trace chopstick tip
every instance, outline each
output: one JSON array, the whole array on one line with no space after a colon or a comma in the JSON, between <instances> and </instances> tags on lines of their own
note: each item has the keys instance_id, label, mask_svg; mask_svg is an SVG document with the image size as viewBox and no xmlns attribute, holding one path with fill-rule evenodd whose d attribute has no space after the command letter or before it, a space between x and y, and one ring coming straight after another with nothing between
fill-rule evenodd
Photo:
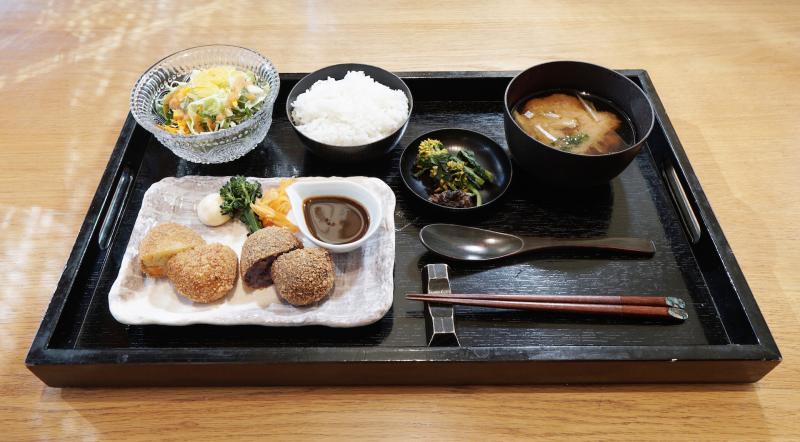
<instances>
[{"instance_id":1,"label":"chopstick tip","mask_svg":"<svg viewBox=\"0 0 800 442\"><path fill-rule=\"evenodd\" d=\"M688 319L689 315L688 314L685 310L679 308L673 307L669 307L668 310L669 315L679 320L683 321L687 319Z\"/></svg>"},{"instance_id":2,"label":"chopstick tip","mask_svg":"<svg viewBox=\"0 0 800 442\"><path fill-rule=\"evenodd\" d=\"M667 306L676 308L683 309L686 307L686 303L680 298L669 296L665 297L665 301L667 305Z\"/></svg>"}]
</instances>

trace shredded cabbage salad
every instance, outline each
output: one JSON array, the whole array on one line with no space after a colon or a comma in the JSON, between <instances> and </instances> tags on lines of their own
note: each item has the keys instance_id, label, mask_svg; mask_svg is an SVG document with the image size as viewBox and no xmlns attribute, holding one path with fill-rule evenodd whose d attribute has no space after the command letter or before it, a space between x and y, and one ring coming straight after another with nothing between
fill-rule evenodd
<instances>
[{"instance_id":1,"label":"shredded cabbage salad","mask_svg":"<svg viewBox=\"0 0 800 442\"><path fill-rule=\"evenodd\" d=\"M175 82L170 85L168 93L156 101L157 108L168 123L158 126L174 134L190 135L216 131L235 126L256 113L269 92L269 84L263 87L257 86L254 72L239 70L230 66L218 66L202 70L193 70L187 82Z\"/></svg>"}]
</instances>

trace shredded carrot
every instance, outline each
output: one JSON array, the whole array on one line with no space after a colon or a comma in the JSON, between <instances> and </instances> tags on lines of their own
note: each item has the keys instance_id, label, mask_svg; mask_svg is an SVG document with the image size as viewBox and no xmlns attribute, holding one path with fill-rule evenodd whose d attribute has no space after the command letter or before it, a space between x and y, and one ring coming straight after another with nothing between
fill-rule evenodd
<instances>
[{"instance_id":1,"label":"shredded carrot","mask_svg":"<svg viewBox=\"0 0 800 442\"><path fill-rule=\"evenodd\" d=\"M296 233L300 229L288 220L287 216L291 208L291 204L284 190L296 180L291 178L281 180L278 188L272 188L263 192L263 196L251 204L252 211L260 218L263 226L274 225L287 228Z\"/></svg>"}]
</instances>

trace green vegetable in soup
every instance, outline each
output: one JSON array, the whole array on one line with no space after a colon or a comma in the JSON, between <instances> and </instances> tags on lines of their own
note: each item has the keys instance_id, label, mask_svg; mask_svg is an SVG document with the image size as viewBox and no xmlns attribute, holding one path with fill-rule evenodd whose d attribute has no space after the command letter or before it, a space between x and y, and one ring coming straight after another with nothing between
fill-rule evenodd
<instances>
[{"instance_id":1,"label":"green vegetable in soup","mask_svg":"<svg viewBox=\"0 0 800 442\"><path fill-rule=\"evenodd\" d=\"M583 142L588 139L588 134L580 132L576 134L560 137L551 143L552 146L565 150L570 150L581 144Z\"/></svg>"}]
</instances>

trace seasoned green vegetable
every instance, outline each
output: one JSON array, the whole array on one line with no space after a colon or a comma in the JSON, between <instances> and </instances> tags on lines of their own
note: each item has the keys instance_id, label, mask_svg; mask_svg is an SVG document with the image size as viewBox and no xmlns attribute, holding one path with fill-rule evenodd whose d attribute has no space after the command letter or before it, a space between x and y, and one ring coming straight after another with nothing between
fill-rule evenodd
<instances>
[{"instance_id":1,"label":"seasoned green vegetable","mask_svg":"<svg viewBox=\"0 0 800 442\"><path fill-rule=\"evenodd\" d=\"M447 150L439 140L427 139L420 143L415 163L415 178L426 177L432 181L432 194L448 190L459 190L474 195L476 199L476 206L481 205L481 197L479 191L487 182L493 182L494 178L493 173L480 165L471 151L461 150L454 154Z\"/></svg>"},{"instance_id":2,"label":"seasoned green vegetable","mask_svg":"<svg viewBox=\"0 0 800 442\"><path fill-rule=\"evenodd\" d=\"M250 205L256 201L256 199L262 196L261 184L257 182L249 182L242 176L233 176L220 190L220 195L223 199L223 203L220 207L222 214L234 216L238 215L239 219L247 226L249 233L253 233L261 228L260 222L253 212Z\"/></svg>"}]
</instances>

